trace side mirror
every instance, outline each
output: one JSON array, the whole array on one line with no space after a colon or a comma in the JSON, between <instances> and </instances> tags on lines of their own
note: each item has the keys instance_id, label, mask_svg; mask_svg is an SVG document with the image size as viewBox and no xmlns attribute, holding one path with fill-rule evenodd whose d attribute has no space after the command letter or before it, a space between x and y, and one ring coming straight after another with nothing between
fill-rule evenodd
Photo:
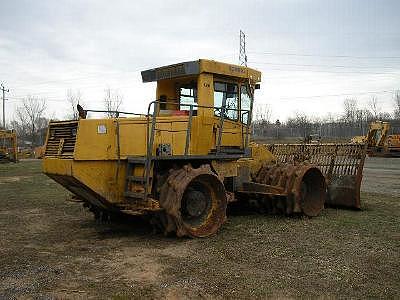
<instances>
[{"instance_id":1,"label":"side mirror","mask_svg":"<svg viewBox=\"0 0 400 300\"><path fill-rule=\"evenodd\" d=\"M261 89L260 88L260 84L255 84L255 90Z\"/></svg>"}]
</instances>

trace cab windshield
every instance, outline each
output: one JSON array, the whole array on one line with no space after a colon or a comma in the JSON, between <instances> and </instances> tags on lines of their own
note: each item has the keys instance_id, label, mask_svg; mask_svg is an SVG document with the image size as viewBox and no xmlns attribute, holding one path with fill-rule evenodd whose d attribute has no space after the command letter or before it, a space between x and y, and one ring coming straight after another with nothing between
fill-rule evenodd
<instances>
[{"instance_id":1,"label":"cab windshield","mask_svg":"<svg viewBox=\"0 0 400 300\"><path fill-rule=\"evenodd\" d=\"M237 84L233 83L221 82L214 82L214 107L224 107L226 108L224 117L231 120L238 121L238 107L239 101L238 88ZM221 116L221 110L215 108L215 116Z\"/></svg>"}]
</instances>

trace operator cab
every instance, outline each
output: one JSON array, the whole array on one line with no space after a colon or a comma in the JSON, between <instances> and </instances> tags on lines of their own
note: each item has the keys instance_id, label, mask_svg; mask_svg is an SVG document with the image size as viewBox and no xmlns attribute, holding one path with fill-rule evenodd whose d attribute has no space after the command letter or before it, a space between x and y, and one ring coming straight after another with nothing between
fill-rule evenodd
<instances>
[{"instance_id":1,"label":"operator cab","mask_svg":"<svg viewBox=\"0 0 400 300\"><path fill-rule=\"evenodd\" d=\"M186 144L184 154L195 154L199 155L216 154L230 154L245 155L249 153L248 149L252 107L254 90L258 87L261 80L261 72L245 67L208 60L201 59L194 61L186 62L148 70L142 72L143 82L157 82L156 100L150 104L148 113L152 112L155 122L171 122L171 130L177 135L178 128L187 128L185 137L179 138L178 136L172 137L172 141L185 140ZM173 146L175 150L180 146ZM179 154L179 149L174 151ZM152 128L158 128L155 124ZM186 121L186 125L181 124Z\"/></svg>"},{"instance_id":2,"label":"operator cab","mask_svg":"<svg viewBox=\"0 0 400 300\"><path fill-rule=\"evenodd\" d=\"M212 117L220 117L233 122L247 123L251 114L253 98L253 92L261 80L261 72L241 66L227 64L209 60L200 59L200 60L171 65L148 70L142 72L142 76L143 82L157 82L157 90L156 97L159 103L157 110L157 116L166 116L189 115L191 109L193 117L198 115Z\"/></svg>"}]
</instances>

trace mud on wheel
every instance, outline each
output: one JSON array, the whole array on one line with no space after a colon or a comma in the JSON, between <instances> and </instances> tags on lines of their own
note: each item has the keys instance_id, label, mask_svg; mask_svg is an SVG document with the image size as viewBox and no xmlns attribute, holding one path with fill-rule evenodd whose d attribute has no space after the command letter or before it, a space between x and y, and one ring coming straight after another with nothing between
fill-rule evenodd
<instances>
[{"instance_id":1,"label":"mud on wheel","mask_svg":"<svg viewBox=\"0 0 400 300\"><path fill-rule=\"evenodd\" d=\"M226 220L226 210L227 202L225 189L223 184L219 178L213 173L209 165L203 165L196 169L191 167L191 165L187 165L182 168L175 170L171 170L167 179L161 189L160 198L160 204L164 211L163 215L160 216L160 220L165 233L176 232L177 236L205 237L214 234Z\"/></svg>"},{"instance_id":2,"label":"mud on wheel","mask_svg":"<svg viewBox=\"0 0 400 300\"><path fill-rule=\"evenodd\" d=\"M299 164L295 165L287 164L276 164L272 165L267 165L263 166L254 179L255 182L281 187L287 196L270 196L262 197L260 202L264 209L274 214L279 213L290 215L296 213L301 213L311 217L319 215L324 206L326 195L326 184L324 176L317 167L307 164Z\"/></svg>"}]
</instances>

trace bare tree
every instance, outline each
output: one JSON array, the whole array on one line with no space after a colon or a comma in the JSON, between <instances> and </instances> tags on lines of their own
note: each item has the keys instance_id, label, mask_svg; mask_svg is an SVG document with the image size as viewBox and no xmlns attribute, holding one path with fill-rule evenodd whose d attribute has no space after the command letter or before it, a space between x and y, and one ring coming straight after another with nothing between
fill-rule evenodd
<instances>
[{"instance_id":1,"label":"bare tree","mask_svg":"<svg viewBox=\"0 0 400 300\"><path fill-rule=\"evenodd\" d=\"M123 97L116 90L112 90L108 87L105 91L104 100L104 106L106 111L107 111L106 115L110 118L114 117L118 117L116 111L119 111L123 101Z\"/></svg>"},{"instance_id":2,"label":"bare tree","mask_svg":"<svg viewBox=\"0 0 400 300\"><path fill-rule=\"evenodd\" d=\"M268 104L260 104L256 105L254 110L255 112L255 118L253 122L253 134L256 134L257 131L257 135L264 136L264 133L266 129L271 122L271 119L272 111Z\"/></svg>"},{"instance_id":3,"label":"bare tree","mask_svg":"<svg viewBox=\"0 0 400 300\"><path fill-rule=\"evenodd\" d=\"M305 138L311 133L312 125L311 121L307 115L303 112L295 112L295 117L289 118L287 122L288 126L291 127L299 129L300 133L303 138Z\"/></svg>"},{"instance_id":4,"label":"bare tree","mask_svg":"<svg viewBox=\"0 0 400 300\"><path fill-rule=\"evenodd\" d=\"M79 115L77 108L78 103L79 104L82 106L84 106L84 104L82 100L82 95L79 89L74 92L73 90L69 89L67 92L66 99L68 103L70 108L70 112L67 116L68 119L74 119L74 120L78 119Z\"/></svg>"},{"instance_id":5,"label":"bare tree","mask_svg":"<svg viewBox=\"0 0 400 300\"><path fill-rule=\"evenodd\" d=\"M46 100L30 96L28 97L24 99L21 106L17 108L16 112L18 120L17 121L21 130L26 130L27 137L31 142L31 146L32 148L37 145L37 137L40 136L41 132L47 125L47 120L44 118L46 107L47 109Z\"/></svg>"},{"instance_id":6,"label":"bare tree","mask_svg":"<svg viewBox=\"0 0 400 300\"><path fill-rule=\"evenodd\" d=\"M392 117L390 113L386 112L380 112L378 115L378 120L386 120L386 121L391 119Z\"/></svg>"},{"instance_id":7,"label":"bare tree","mask_svg":"<svg viewBox=\"0 0 400 300\"><path fill-rule=\"evenodd\" d=\"M268 123L269 124L271 119L272 111L269 105L267 104L257 104L255 108L255 120L260 121L264 123Z\"/></svg>"},{"instance_id":8,"label":"bare tree","mask_svg":"<svg viewBox=\"0 0 400 300\"><path fill-rule=\"evenodd\" d=\"M336 117L332 112L328 112L326 116L323 118L322 123L323 125L324 123L323 129L323 133L321 133L321 136L329 136L329 137L333 135L333 130L335 126L336 121Z\"/></svg>"},{"instance_id":9,"label":"bare tree","mask_svg":"<svg viewBox=\"0 0 400 300\"><path fill-rule=\"evenodd\" d=\"M343 104L344 106L344 118L345 122L352 124L355 123L356 119L356 116L358 108L357 99L353 98L347 98L349 99L345 99Z\"/></svg>"},{"instance_id":10,"label":"bare tree","mask_svg":"<svg viewBox=\"0 0 400 300\"><path fill-rule=\"evenodd\" d=\"M394 99L394 118L399 119L400 119L400 90L398 90L395 92Z\"/></svg>"},{"instance_id":11,"label":"bare tree","mask_svg":"<svg viewBox=\"0 0 400 300\"><path fill-rule=\"evenodd\" d=\"M358 109L356 112L356 123L353 129L357 129L360 131L359 132L355 134L361 135L365 135L367 133L368 129L369 119L371 118L369 110L365 109Z\"/></svg>"},{"instance_id":12,"label":"bare tree","mask_svg":"<svg viewBox=\"0 0 400 300\"><path fill-rule=\"evenodd\" d=\"M373 96L369 102L368 105L374 119L377 120L379 118L380 110L381 110L379 106L378 100L376 96Z\"/></svg>"}]
</instances>

